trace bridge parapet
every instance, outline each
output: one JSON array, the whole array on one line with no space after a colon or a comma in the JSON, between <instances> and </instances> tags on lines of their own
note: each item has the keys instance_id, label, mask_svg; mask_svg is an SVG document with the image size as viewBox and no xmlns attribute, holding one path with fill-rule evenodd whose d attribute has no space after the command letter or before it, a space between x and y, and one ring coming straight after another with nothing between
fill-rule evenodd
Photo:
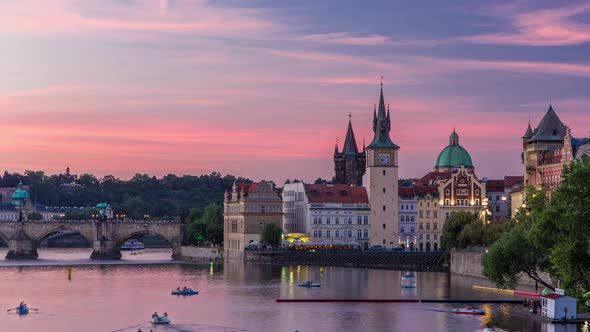
<instances>
[{"instance_id":1,"label":"bridge parapet","mask_svg":"<svg viewBox=\"0 0 590 332\"><path fill-rule=\"evenodd\" d=\"M106 221L100 220L57 220L41 220L31 220L19 222L0 222L0 239L11 248L7 259L36 258L37 248L44 239L58 232L69 231L80 233L86 240L92 244L93 250L91 258L96 259L117 259L121 258L120 248L123 243L131 238L149 234L160 236L169 242L173 250L173 258L180 257L180 245L182 237L182 223L178 220L110 220Z\"/></svg>"}]
</instances>

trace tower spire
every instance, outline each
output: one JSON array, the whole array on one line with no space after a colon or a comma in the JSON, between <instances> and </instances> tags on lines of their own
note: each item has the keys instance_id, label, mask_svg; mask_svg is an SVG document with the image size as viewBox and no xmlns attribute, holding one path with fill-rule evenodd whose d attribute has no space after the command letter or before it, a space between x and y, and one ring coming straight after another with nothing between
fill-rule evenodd
<instances>
[{"instance_id":1,"label":"tower spire","mask_svg":"<svg viewBox=\"0 0 590 332\"><path fill-rule=\"evenodd\" d=\"M358 149L355 138L351 122L351 117L352 117L351 113L348 114L349 120L346 136L343 147L343 153L348 154L358 154Z\"/></svg>"},{"instance_id":2,"label":"tower spire","mask_svg":"<svg viewBox=\"0 0 590 332\"><path fill-rule=\"evenodd\" d=\"M373 140L369 146L370 147L385 147L398 148L398 146L394 144L389 136L390 128L391 128L390 121L390 117L389 112L386 112L383 93L383 87L381 82L379 102L378 109L376 112L374 109L374 123L373 130L375 134Z\"/></svg>"}]
</instances>

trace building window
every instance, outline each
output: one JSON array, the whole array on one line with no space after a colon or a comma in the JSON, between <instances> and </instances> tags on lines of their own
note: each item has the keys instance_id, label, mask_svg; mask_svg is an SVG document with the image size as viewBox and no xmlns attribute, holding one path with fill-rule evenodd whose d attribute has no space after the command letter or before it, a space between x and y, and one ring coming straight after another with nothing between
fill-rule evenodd
<instances>
[{"instance_id":1,"label":"building window","mask_svg":"<svg viewBox=\"0 0 590 332\"><path fill-rule=\"evenodd\" d=\"M438 239L438 235L436 234L434 234L434 240L437 240Z\"/></svg>"},{"instance_id":2,"label":"building window","mask_svg":"<svg viewBox=\"0 0 590 332\"><path fill-rule=\"evenodd\" d=\"M368 225L369 221L368 216L364 216L363 218L365 226L366 225Z\"/></svg>"},{"instance_id":3,"label":"building window","mask_svg":"<svg viewBox=\"0 0 590 332\"><path fill-rule=\"evenodd\" d=\"M420 211L419 214L419 218L423 218L423 211Z\"/></svg>"},{"instance_id":4,"label":"building window","mask_svg":"<svg viewBox=\"0 0 590 332\"><path fill-rule=\"evenodd\" d=\"M426 213L426 217L429 218L430 218L430 211L427 211Z\"/></svg>"},{"instance_id":5,"label":"building window","mask_svg":"<svg viewBox=\"0 0 590 332\"><path fill-rule=\"evenodd\" d=\"M433 218L437 218L438 216L438 211L433 211Z\"/></svg>"},{"instance_id":6,"label":"building window","mask_svg":"<svg viewBox=\"0 0 590 332\"><path fill-rule=\"evenodd\" d=\"M500 200L500 196L498 195L496 195L496 201Z\"/></svg>"},{"instance_id":7,"label":"building window","mask_svg":"<svg viewBox=\"0 0 590 332\"><path fill-rule=\"evenodd\" d=\"M383 229L386 229L386 224L384 222L383 227Z\"/></svg>"},{"instance_id":8,"label":"building window","mask_svg":"<svg viewBox=\"0 0 590 332\"><path fill-rule=\"evenodd\" d=\"M383 176L387 175L386 174L386 170L383 170Z\"/></svg>"},{"instance_id":9,"label":"building window","mask_svg":"<svg viewBox=\"0 0 590 332\"><path fill-rule=\"evenodd\" d=\"M362 224L362 216L358 215L360 216L357 216L357 224L360 225Z\"/></svg>"},{"instance_id":10,"label":"building window","mask_svg":"<svg viewBox=\"0 0 590 332\"><path fill-rule=\"evenodd\" d=\"M339 230L336 230L335 233L335 237L338 238L340 234L339 235Z\"/></svg>"},{"instance_id":11,"label":"building window","mask_svg":"<svg viewBox=\"0 0 590 332\"><path fill-rule=\"evenodd\" d=\"M414 233L415 232L415 228L413 227L411 227L411 233Z\"/></svg>"},{"instance_id":12,"label":"building window","mask_svg":"<svg viewBox=\"0 0 590 332\"><path fill-rule=\"evenodd\" d=\"M404 227L401 227L400 230L401 233L404 233L405 232Z\"/></svg>"},{"instance_id":13,"label":"building window","mask_svg":"<svg viewBox=\"0 0 590 332\"><path fill-rule=\"evenodd\" d=\"M318 224L322 224L322 217L319 217L318 220Z\"/></svg>"},{"instance_id":14,"label":"building window","mask_svg":"<svg viewBox=\"0 0 590 332\"><path fill-rule=\"evenodd\" d=\"M423 223L419 223L419 229L422 230L423 230Z\"/></svg>"},{"instance_id":15,"label":"building window","mask_svg":"<svg viewBox=\"0 0 590 332\"><path fill-rule=\"evenodd\" d=\"M427 207L430 207L430 203L428 201L427 203Z\"/></svg>"},{"instance_id":16,"label":"building window","mask_svg":"<svg viewBox=\"0 0 590 332\"><path fill-rule=\"evenodd\" d=\"M445 195L450 195L450 190L449 189L445 189Z\"/></svg>"},{"instance_id":17,"label":"building window","mask_svg":"<svg viewBox=\"0 0 590 332\"><path fill-rule=\"evenodd\" d=\"M316 236L317 238L318 234L317 230L314 230L313 235L315 238Z\"/></svg>"},{"instance_id":18,"label":"building window","mask_svg":"<svg viewBox=\"0 0 590 332\"><path fill-rule=\"evenodd\" d=\"M438 224L437 223L433 223L433 229L436 230L438 229Z\"/></svg>"},{"instance_id":19,"label":"building window","mask_svg":"<svg viewBox=\"0 0 590 332\"><path fill-rule=\"evenodd\" d=\"M430 240L430 234L426 234L426 240Z\"/></svg>"},{"instance_id":20,"label":"building window","mask_svg":"<svg viewBox=\"0 0 590 332\"><path fill-rule=\"evenodd\" d=\"M324 236L322 234L322 230L318 230L318 237L322 238L320 237Z\"/></svg>"},{"instance_id":21,"label":"building window","mask_svg":"<svg viewBox=\"0 0 590 332\"><path fill-rule=\"evenodd\" d=\"M326 224L329 224L327 225L331 224L331 219L332 218L328 217L326 219Z\"/></svg>"},{"instance_id":22,"label":"building window","mask_svg":"<svg viewBox=\"0 0 590 332\"><path fill-rule=\"evenodd\" d=\"M339 222L339 217L336 217L335 220L335 224L337 224L338 226Z\"/></svg>"},{"instance_id":23,"label":"building window","mask_svg":"<svg viewBox=\"0 0 590 332\"><path fill-rule=\"evenodd\" d=\"M414 216L411 216L411 222L414 222L415 221Z\"/></svg>"},{"instance_id":24,"label":"building window","mask_svg":"<svg viewBox=\"0 0 590 332\"><path fill-rule=\"evenodd\" d=\"M331 233L330 230L327 230L326 233L326 237L329 238L330 238Z\"/></svg>"},{"instance_id":25,"label":"building window","mask_svg":"<svg viewBox=\"0 0 590 332\"><path fill-rule=\"evenodd\" d=\"M360 238L358 239L362 238L362 232L359 228L359 230L357 230L357 238Z\"/></svg>"},{"instance_id":26,"label":"building window","mask_svg":"<svg viewBox=\"0 0 590 332\"><path fill-rule=\"evenodd\" d=\"M316 224L317 224L318 219L317 221L317 219L319 218L315 217L313 219L313 223Z\"/></svg>"},{"instance_id":27,"label":"building window","mask_svg":"<svg viewBox=\"0 0 590 332\"><path fill-rule=\"evenodd\" d=\"M423 240L423 234L419 234L419 239L422 240Z\"/></svg>"},{"instance_id":28,"label":"building window","mask_svg":"<svg viewBox=\"0 0 590 332\"><path fill-rule=\"evenodd\" d=\"M384 186L383 191L383 193L386 193L386 188Z\"/></svg>"},{"instance_id":29,"label":"building window","mask_svg":"<svg viewBox=\"0 0 590 332\"><path fill-rule=\"evenodd\" d=\"M449 201L447 198L445 201L445 206L448 206L449 205Z\"/></svg>"},{"instance_id":30,"label":"building window","mask_svg":"<svg viewBox=\"0 0 590 332\"><path fill-rule=\"evenodd\" d=\"M479 195L479 189L475 189L475 195Z\"/></svg>"},{"instance_id":31,"label":"building window","mask_svg":"<svg viewBox=\"0 0 590 332\"><path fill-rule=\"evenodd\" d=\"M348 230L348 237L351 238L352 238L352 230Z\"/></svg>"},{"instance_id":32,"label":"building window","mask_svg":"<svg viewBox=\"0 0 590 332\"><path fill-rule=\"evenodd\" d=\"M369 238L368 230L366 228L363 233L364 237L365 238Z\"/></svg>"},{"instance_id":33,"label":"building window","mask_svg":"<svg viewBox=\"0 0 590 332\"><path fill-rule=\"evenodd\" d=\"M430 223L426 223L426 229L429 230L430 230Z\"/></svg>"},{"instance_id":34,"label":"building window","mask_svg":"<svg viewBox=\"0 0 590 332\"><path fill-rule=\"evenodd\" d=\"M386 211L386 207L387 206L383 205L383 211Z\"/></svg>"},{"instance_id":35,"label":"building window","mask_svg":"<svg viewBox=\"0 0 590 332\"><path fill-rule=\"evenodd\" d=\"M500 206L498 205L496 205L496 212L500 212Z\"/></svg>"}]
</instances>

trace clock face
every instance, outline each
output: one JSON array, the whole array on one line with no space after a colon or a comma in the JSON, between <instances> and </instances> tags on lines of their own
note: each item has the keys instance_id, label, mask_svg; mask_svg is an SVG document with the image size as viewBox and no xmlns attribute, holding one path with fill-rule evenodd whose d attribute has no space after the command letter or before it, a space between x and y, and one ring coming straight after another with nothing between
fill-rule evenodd
<instances>
[{"instance_id":1,"label":"clock face","mask_svg":"<svg viewBox=\"0 0 590 332\"><path fill-rule=\"evenodd\" d=\"M378 157L379 165L384 166L388 166L390 160L389 155L385 154L380 154Z\"/></svg>"}]
</instances>

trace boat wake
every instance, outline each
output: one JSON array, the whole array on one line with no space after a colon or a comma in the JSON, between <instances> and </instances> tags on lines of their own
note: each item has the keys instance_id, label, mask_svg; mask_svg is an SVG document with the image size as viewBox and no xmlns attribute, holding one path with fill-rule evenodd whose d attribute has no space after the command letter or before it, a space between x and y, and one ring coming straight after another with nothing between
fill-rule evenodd
<instances>
[{"instance_id":1,"label":"boat wake","mask_svg":"<svg viewBox=\"0 0 590 332\"><path fill-rule=\"evenodd\" d=\"M247 332L249 330L230 327L220 326L215 325L195 324L173 324L169 325L162 325L158 326L158 331L165 331L188 332ZM113 330L112 332L137 332L138 328L145 332L149 331L150 329L154 329L154 326L150 323L146 323L132 326L120 329Z\"/></svg>"}]
</instances>

